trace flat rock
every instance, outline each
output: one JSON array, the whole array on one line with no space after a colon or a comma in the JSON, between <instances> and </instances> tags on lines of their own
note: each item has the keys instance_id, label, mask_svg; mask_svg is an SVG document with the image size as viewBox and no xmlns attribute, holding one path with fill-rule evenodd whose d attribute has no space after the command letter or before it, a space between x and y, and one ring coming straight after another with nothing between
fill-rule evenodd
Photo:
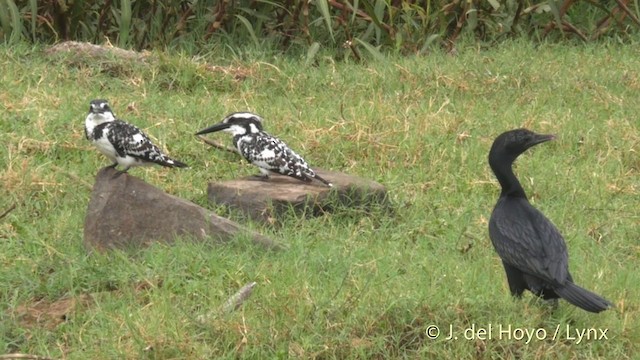
<instances>
[{"instance_id":1,"label":"flat rock","mask_svg":"<svg viewBox=\"0 0 640 360\"><path fill-rule=\"evenodd\" d=\"M221 204L239 210L251 219L273 224L282 218L289 211L308 216L316 216L332 211L338 207L362 208L367 209L375 205L388 205L387 191L384 186L374 181L338 172L334 172L316 169L316 173L334 184L332 189L315 180L309 184L287 176L271 175L269 179L262 179L256 176L220 182L209 183L208 190L208 200L216 204Z\"/></svg>"},{"instance_id":2,"label":"flat rock","mask_svg":"<svg viewBox=\"0 0 640 360\"><path fill-rule=\"evenodd\" d=\"M116 175L117 171L111 168L104 168L98 172L86 214L84 230L84 242L87 247L101 251L112 248L126 248L144 246L156 241L171 243L177 236L204 241L226 242L240 234L250 237L254 243L270 248L279 249L279 245L268 238L241 226L193 203L169 194L129 174Z\"/></svg>"}]
</instances>

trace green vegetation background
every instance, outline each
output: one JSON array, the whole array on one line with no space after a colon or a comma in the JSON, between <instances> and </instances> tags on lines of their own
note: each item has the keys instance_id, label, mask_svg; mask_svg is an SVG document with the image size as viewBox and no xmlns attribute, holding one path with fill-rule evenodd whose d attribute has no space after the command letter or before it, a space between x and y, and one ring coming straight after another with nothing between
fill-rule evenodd
<instances>
[{"instance_id":1,"label":"green vegetation background","mask_svg":"<svg viewBox=\"0 0 640 360\"><path fill-rule=\"evenodd\" d=\"M640 340L638 321L640 234L639 122L640 50L633 36L586 44L506 40L487 48L468 37L459 43L456 57L436 49L422 55L401 55L389 50L357 61L350 49L320 47L311 56L307 50L282 54L280 47L220 46L198 52L154 49L147 64L111 58L96 61L76 56L49 57L43 45L26 45L24 39L0 45L0 214L15 205L0 221L0 354L21 353L68 359L113 359L272 358L464 358L547 359L635 358ZM207 182L255 174L255 169L230 154L209 148L192 135L232 111L249 110L263 114L268 131L284 139L313 165L370 178L386 186L397 211L390 213L381 208L368 215L348 208L310 220L290 216L280 228L245 222L248 226L290 246L286 252L269 252L241 240L220 247L184 242L171 246L156 245L144 250L88 254L82 243L84 216L96 172L109 162L85 140L83 125L89 99L107 98L117 115L143 128L166 152L192 165L187 171L158 168L133 169L130 173L166 191L240 221L238 213L206 203ZM610 299L617 307L595 316L562 302L556 311L528 296L519 301L510 298L502 267L489 241L486 223L499 191L485 159L494 136L517 126L558 135L558 140L535 148L517 161L516 170L532 202L555 223L567 239L571 270L577 283ZM239 310L223 316L215 312L238 288L251 281L258 282L253 294ZM496 333L495 326L546 331L547 339L513 339ZM464 339L465 329L486 327L494 326L493 339ZM607 339L576 339L582 329L607 330ZM425 331L432 324L441 328L439 339L429 339ZM459 339L446 341L450 326Z\"/></svg>"}]
</instances>

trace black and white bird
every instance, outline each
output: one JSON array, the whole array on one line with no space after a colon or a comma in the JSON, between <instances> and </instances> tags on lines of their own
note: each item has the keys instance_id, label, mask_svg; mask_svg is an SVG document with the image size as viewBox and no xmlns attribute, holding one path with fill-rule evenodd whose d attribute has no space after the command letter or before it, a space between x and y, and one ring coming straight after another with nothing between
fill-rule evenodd
<instances>
[{"instance_id":1,"label":"black and white bird","mask_svg":"<svg viewBox=\"0 0 640 360\"><path fill-rule=\"evenodd\" d=\"M512 170L512 164L521 153L538 144L554 139L553 135L538 134L525 129L517 129L503 133L496 138L489 153L489 164L501 186L502 190L489 222L489 234L495 249L502 260L512 295L520 297L526 289L547 300L561 298L587 311L597 313L612 307L610 302L598 295L575 284L569 271L567 247L561 234L551 221L541 212L530 204L522 187Z\"/></svg>"},{"instance_id":2,"label":"black and white bird","mask_svg":"<svg viewBox=\"0 0 640 360\"><path fill-rule=\"evenodd\" d=\"M98 99L91 101L88 115L85 120L85 137L94 144L99 151L114 163L109 167L115 168L118 164L123 167L122 173L127 172L131 167L157 164L167 167L187 167L186 164L168 157L137 127L116 118L106 100Z\"/></svg>"},{"instance_id":3,"label":"black and white bird","mask_svg":"<svg viewBox=\"0 0 640 360\"><path fill-rule=\"evenodd\" d=\"M200 135L220 131L230 132L233 136L233 142L239 153L248 161L259 168L264 177L268 179L270 173L275 173L292 177L310 183L314 178L330 187L334 186L330 182L319 176L302 157L289 148L284 142L264 131L262 125L263 119L257 114L246 112L236 112L227 116L219 123L199 131L195 135Z\"/></svg>"}]
</instances>

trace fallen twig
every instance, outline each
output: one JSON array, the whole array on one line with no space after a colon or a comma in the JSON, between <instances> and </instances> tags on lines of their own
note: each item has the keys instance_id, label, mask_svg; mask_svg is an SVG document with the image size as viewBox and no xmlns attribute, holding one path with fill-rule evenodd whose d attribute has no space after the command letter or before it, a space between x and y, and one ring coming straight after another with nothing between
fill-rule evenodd
<instances>
[{"instance_id":1,"label":"fallen twig","mask_svg":"<svg viewBox=\"0 0 640 360\"><path fill-rule=\"evenodd\" d=\"M210 320L220 314L224 314L232 312L237 309L248 299L257 283L255 282L250 282L241 288L235 293L220 307L219 311L212 311L207 314L198 316L197 320L202 323L204 323Z\"/></svg>"},{"instance_id":2,"label":"fallen twig","mask_svg":"<svg viewBox=\"0 0 640 360\"><path fill-rule=\"evenodd\" d=\"M6 216L12 211L16 208L16 204L14 203L5 211L1 214L0 215L0 219L4 218Z\"/></svg>"},{"instance_id":3,"label":"fallen twig","mask_svg":"<svg viewBox=\"0 0 640 360\"><path fill-rule=\"evenodd\" d=\"M227 313L231 312L235 310L240 307L245 300L251 295L253 289L257 283L252 281L244 286L228 299L222 307L222 312Z\"/></svg>"},{"instance_id":4,"label":"fallen twig","mask_svg":"<svg viewBox=\"0 0 640 360\"><path fill-rule=\"evenodd\" d=\"M640 26L640 21L627 6L628 0L624 2L621 0L616 0L616 4L617 3L619 8L627 14L636 24L636 25Z\"/></svg>"},{"instance_id":5,"label":"fallen twig","mask_svg":"<svg viewBox=\"0 0 640 360\"><path fill-rule=\"evenodd\" d=\"M198 136L203 142L213 147L230 152L235 154L239 153L236 148L234 148L230 146L225 145L219 142L214 140L210 140L202 136Z\"/></svg>"},{"instance_id":6,"label":"fallen twig","mask_svg":"<svg viewBox=\"0 0 640 360\"><path fill-rule=\"evenodd\" d=\"M566 21L563 21L562 25L564 26L572 32L576 34L578 36L584 41L587 42L588 40L588 38L576 27L572 24Z\"/></svg>"},{"instance_id":7,"label":"fallen twig","mask_svg":"<svg viewBox=\"0 0 640 360\"><path fill-rule=\"evenodd\" d=\"M562 19L565 15L567 11L576 0L565 0L562 4L559 9L559 18ZM543 32L543 37L546 37L552 29L558 25L555 19L554 19L547 24ZM558 29L563 33L564 29L561 25Z\"/></svg>"}]
</instances>

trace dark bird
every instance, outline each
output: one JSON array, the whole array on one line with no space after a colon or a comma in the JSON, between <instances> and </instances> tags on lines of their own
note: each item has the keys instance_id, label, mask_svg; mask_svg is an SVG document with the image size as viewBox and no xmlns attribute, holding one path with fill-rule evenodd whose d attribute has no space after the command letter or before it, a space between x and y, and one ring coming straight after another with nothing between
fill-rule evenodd
<instances>
[{"instance_id":1,"label":"dark bird","mask_svg":"<svg viewBox=\"0 0 640 360\"><path fill-rule=\"evenodd\" d=\"M177 160L172 159L167 156L137 127L116 118L106 100L97 99L90 102L89 112L85 120L85 137L94 144L98 150L113 162L112 167L119 165L124 167L121 173L127 172L131 167L155 164L167 167L187 167L187 165Z\"/></svg>"},{"instance_id":2,"label":"dark bird","mask_svg":"<svg viewBox=\"0 0 640 360\"><path fill-rule=\"evenodd\" d=\"M200 135L220 131L230 132L233 136L233 142L239 153L248 161L259 168L264 178L268 178L270 173L275 173L292 177L302 181L309 182L315 179L330 187L334 186L330 182L319 176L302 157L289 148L284 142L264 131L262 125L263 119L258 115L247 112L238 112L228 115L219 123L199 131L195 135Z\"/></svg>"},{"instance_id":3,"label":"dark bird","mask_svg":"<svg viewBox=\"0 0 640 360\"><path fill-rule=\"evenodd\" d=\"M526 289L544 299L553 299L562 298L574 305L587 311L597 313L612 307L611 303L598 295L580 287L574 283L568 268L568 254L564 239L552 222L530 204L522 187L512 170L512 165L518 156L533 146L554 139L553 135L537 134L525 129L518 129L503 133L495 139L489 154L489 164L501 186L502 190L489 222L489 234L494 247L502 260L512 296L520 297Z\"/></svg>"}]
</instances>

